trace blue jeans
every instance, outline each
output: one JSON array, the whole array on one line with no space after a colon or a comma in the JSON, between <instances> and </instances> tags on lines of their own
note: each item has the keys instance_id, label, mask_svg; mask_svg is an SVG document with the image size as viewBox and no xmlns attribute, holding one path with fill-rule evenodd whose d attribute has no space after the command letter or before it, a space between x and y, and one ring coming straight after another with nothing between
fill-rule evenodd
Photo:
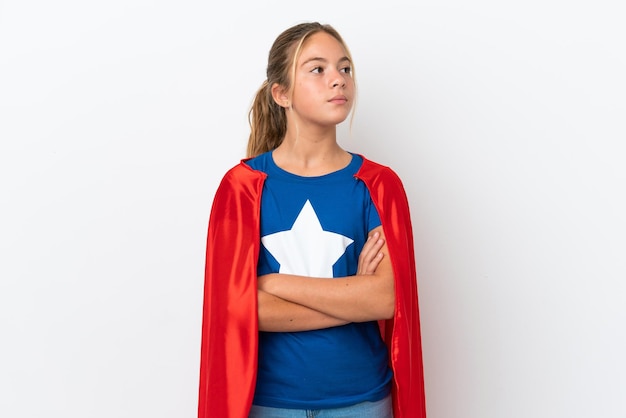
<instances>
[{"instance_id":1,"label":"blue jeans","mask_svg":"<svg viewBox=\"0 0 626 418\"><path fill-rule=\"evenodd\" d=\"M388 396L380 401L372 402L364 402L354 405L346 407L329 409L317 410L291 409L275 408L253 405L248 418L393 418L392 401L391 396Z\"/></svg>"}]
</instances>

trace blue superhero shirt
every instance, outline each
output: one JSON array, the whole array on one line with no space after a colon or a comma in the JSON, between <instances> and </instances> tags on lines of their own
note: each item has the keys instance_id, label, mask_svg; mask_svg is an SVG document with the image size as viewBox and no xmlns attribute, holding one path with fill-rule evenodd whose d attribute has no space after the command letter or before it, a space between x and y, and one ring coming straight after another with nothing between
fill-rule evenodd
<instances>
[{"instance_id":1,"label":"blue superhero shirt","mask_svg":"<svg viewBox=\"0 0 626 418\"><path fill-rule=\"evenodd\" d=\"M303 177L287 172L275 165L270 151L248 161L249 167L267 173L261 203L261 247L257 274L279 273L328 278L356 275L359 255L369 232L381 223L368 191L363 183L354 177L362 163L362 157L353 154L351 163L343 169L323 176ZM383 398L389 393L392 374L388 366L387 349L380 336L377 322L354 323L320 330L297 332L259 332L259 362L254 404L279 408L320 409L342 407L365 401L375 401Z\"/></svg>"}]
</instances>

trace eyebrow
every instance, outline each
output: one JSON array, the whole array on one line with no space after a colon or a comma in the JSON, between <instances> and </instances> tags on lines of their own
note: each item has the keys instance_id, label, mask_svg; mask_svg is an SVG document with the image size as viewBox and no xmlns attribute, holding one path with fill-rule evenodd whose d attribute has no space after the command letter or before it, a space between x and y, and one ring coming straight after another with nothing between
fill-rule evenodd
<instances>
[{"instance_id":1,"label":"eyebrow","mask_svg":"<svg viewBox=\"0 0 626 418\"><path fill-rule=\"evenodd\" d=\"M304 66L309 63L315 61L328 62L328 60L324 58L320 57L312 57L303 62L301 65ZM351 60L346 56L345 56L338 60L340 61L337 62L341 63L346 61L351 63Z\"/></svg>"}]
</instances>

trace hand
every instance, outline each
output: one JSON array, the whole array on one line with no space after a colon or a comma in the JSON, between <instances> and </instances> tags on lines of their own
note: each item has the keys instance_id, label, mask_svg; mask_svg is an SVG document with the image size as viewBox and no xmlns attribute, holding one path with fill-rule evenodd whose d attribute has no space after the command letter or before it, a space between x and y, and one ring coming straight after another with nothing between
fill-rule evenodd
<instances>
[{"instance_id":1,"label":"hand","mask_svg":"<svg viewBox=\"0 0 626 418\"><path fill-rule=\"evenodd\" d=\"M384 244L384 239L382 239L379 232L376 232L369 236L359 256L357 272L357 275L371 275L375 273L376 269L383 258L384 254L380 251Z\"/></svg>"}]
</instances>

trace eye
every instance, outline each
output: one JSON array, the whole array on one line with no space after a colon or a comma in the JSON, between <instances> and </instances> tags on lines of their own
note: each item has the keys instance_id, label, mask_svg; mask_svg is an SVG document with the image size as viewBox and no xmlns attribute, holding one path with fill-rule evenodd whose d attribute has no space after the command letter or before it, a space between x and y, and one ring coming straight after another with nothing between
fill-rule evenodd
<instances>
[{"instance_id":1,"label":"eye","mask_svg":"<svg viewBox=\"0 0 626 418\"><path fill-rule=\"evenodd\" d=\"M324 71L322 67L318 66L314 68L310 71L313 73L321 74Z\"/></svg>"},{"instance_id":2,"label":"eye","mask_svg":"<svg viewBox=\"0 0 626 418\"><path fill-rule=\"evenodd\" d=\"M341 71L347 74L351 74L352 70L350 66L348 66L343 68L339 71Z\"/></svg>"}]
</instances>

